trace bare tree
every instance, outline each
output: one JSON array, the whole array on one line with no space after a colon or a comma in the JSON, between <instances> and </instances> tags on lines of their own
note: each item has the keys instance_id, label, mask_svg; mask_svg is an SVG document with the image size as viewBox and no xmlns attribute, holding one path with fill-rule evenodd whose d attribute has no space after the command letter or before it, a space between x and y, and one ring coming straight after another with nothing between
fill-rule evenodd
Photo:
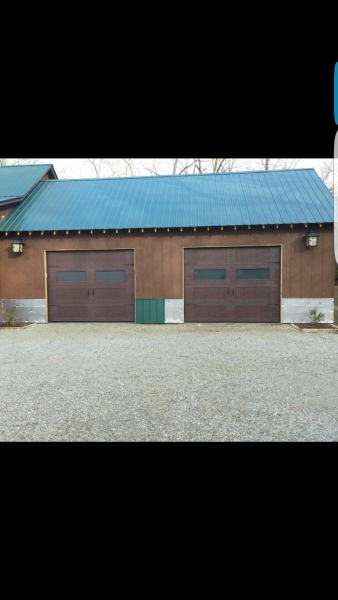
<instances>
[{"instance_id":1,"label":"bare tree","mask_svg":"<svg viewBox=\"0 0 338 600\"><path fill-rule=\"evenodd\" d=\"M101 177L101 172L103 164L104 159L92 159L88 158L84 163L84 164L89 163L91 164L96 177L99 178Z\"/></svg>"},{"instance_id":2,"label":"bare tree","mask_svg":"<svg viewBox=\"0 0 338 600\"><path fill-rule=\"evenodd\" d=\"M25 158L17 159L12 159L0 158L0 166L9 166L26 165L30 165L35 164L41 159L23 159Z\"/></svg>"},{"instance_id":3,"label":"bare tree","mask_svg":"<svg viewBox=\"0 0 338 600\"><path fill-rule=\"evenodd\" d=\"M327 160L329 159L323 159L322 164L319 171L319 175L324 183L328 188L333 195L334 193L334 168L333 159Z\"/></svg>"}]
</instances>

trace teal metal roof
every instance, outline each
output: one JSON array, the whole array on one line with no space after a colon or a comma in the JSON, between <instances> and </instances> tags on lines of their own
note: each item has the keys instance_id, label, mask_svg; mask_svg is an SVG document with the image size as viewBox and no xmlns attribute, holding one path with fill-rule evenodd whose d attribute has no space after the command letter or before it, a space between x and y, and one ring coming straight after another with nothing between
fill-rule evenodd
<instances>
[{"instance_id":1,"label":"teal metal roof","mask_svg":"<svg viewBox=\"0 0 338 600\"><path fill-rule=\"evenodd\" d=\"M1 223L0 231L31 231L148 228L212 226L333 222L333 197L319 177L313 169L288 170L177 176L79 180L52 180L40 182L23 203L12 209Z\"/></svg>"},{"instance_id":2,"label":"teal metal roof","mask_svg":"<svg viewBox=\"0 0 338 600\"><path fill-rule=\"evenodd\" d=\"M0 204L24 197L30 190L53 165L38 165L3 166L0 167Z\"/></svg>"}]
</instances>

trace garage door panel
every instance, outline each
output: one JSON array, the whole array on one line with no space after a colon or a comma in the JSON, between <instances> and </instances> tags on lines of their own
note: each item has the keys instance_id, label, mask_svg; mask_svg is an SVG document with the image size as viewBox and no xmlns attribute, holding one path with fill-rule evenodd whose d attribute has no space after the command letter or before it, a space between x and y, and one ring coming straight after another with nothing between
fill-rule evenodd
<instances>
[{"instance_id":1,"label":"garage door panel","mask_svg":"<svg viewBox=\"0 0 338 600\"><path fill-rule=\"evenodd\" d=\"M254 306L236 306L235 309L234 316L236 321L249 322L279 322L279 306L274 307L264 306Z\"/></svg>"},{"instance_id":2,"label":"garage door panel","mask_svg":"<svg viewBox=\"0 0 338 600\"><path fill-rule=\"evenodd\" d=\"M49 308L49 321L63 321L67 322L82 321L88 321L89 317L89 307L74 305L69 305L65 306L61 306L53 307L53 306Z\"/></svg>"},{"instance_id":3,"label":"garage door panel","mask_svg":"<svg viewBox=\"0 0 338 600\"><path fill-rule=\"evenodd\" d=\"M135 313L134 307L124 306L119 306L103 305L94 307L93 306L92 320L96 322L109 322L113 321L118 322L134 321Z\"/></svg>"},{"instance_id":4,"label":"garage door panel","mask_svg":"<svg viewBox=\"0 0 338 600\"><path fill-rule=\"evenodd\" d=\"M193 288L192 293L194 300L225 300L228 294L228 288L220 288L216 286L211 286L209 287L197 287Z\"/></svg>"},{"instance_id":5,"label":"garage door panel","mask_svg":"<svg viewBox=\"0 0 338 600\"><path fill-rule=\"evenodd\" d=\"M240 287L236 289L236 300L264 300L268 302L272 301L275 295L275 291L273 289L266 287Z\"/></svg>"},{"instance_id":6,"label":"garage door panel","mask_svg":"<svg viewBox=\"0 0 338 600\"><path fill-rule=\"evenodd\" d=\"M95 299L97 303L102 301L106 303L108 301L115 303L118 302L127 302L127 290L124 288L117 288L113 289L105 288L95 288Z\"/></svg>"},{"instance_id":7,"label":"garage door panel","mask_svg":"<svg viewBox=\"0 0 338 600\"><path fill-rule=\"evenodd\" d=\"M185 321L193 321L266 322L280 322L280 247L241 247L243 248L193 249L185 250ZM207 272L214 269L223 271L224 280L209 279L213 274ZM195 279L194 275L195 271L205 270L205 280Z\"/></svg>"},{"instance_id":8,"label":"garage door panel","mask_svg":"<svg viewBox=\"0 0 338 600\"><path fill-rule=\"evenodd\" d=\"M61 251L59 252L48 252L47 256L48 260L48 266L56 266L59 268L63 268L71 270L74 268L75 271L78 267L85 268L93 266L93 252L66 252Z\"/></svg>"},{"instance_id":9,"label":"garage door panel","mask_svg":"<svg viewBox=\"0 0 338 600\"><path fill-rule=\"evenodd\" d=\"M190 322L210 322L227 321L227 307L223 305L207 304L209 305L205 305L193 306L185 305L185 321Z\"/></svg>"},{"instance_id":10,"label":"garage door panel","mask_svg":"<svg viewBox=\"0 0 338 600\"><path fill-rule=\"evenodd\" d=\"M110 267L117 268L125 266L134 266L134 252L129 250L130 251L122 250L124 251L117 250L112 252L94 252L94 268L105 267Z\"/></svg>"},{"instance_id":11,"label":"garage door panel","mask_svg":"<svg viewBox=\"0 0 338 600\"><path fill-rule=\"evenodd\" d=\"M135 321L134 272L134 250L126 251L72 251L47 253L49 321ZM75 281L68 281L68 276L73 274ZM80 271L82 276L77 276ZM58 277L58 273L63 275Z\"/></svg>"},{"instance_id":12,"label":"garage door panel","mask_svg":"<svg viewBox=\"0 0 338 600\"><path fill-rule=\"evenodd\" d=\"M53 298L53 300L59 304L64 303L69 303L73 304L78 301L81 302L86 302L87 300L88 292L87 287L85 289L67 288L57 289Z\"/></svg>"}]
</instances>

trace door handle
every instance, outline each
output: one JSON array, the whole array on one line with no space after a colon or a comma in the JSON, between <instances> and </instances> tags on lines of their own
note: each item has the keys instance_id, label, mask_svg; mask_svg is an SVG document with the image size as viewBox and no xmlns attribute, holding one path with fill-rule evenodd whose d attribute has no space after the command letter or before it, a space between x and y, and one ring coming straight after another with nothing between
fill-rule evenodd
<instances>
[{"instance_id":1,"label":"door handle","mask_svg":"<svg viewBox=\"0 0 338 600\"><path fill-rule=\"evenodd\" d=\"M94 288L92 291L92 295L94 296Z\"/></svg>"}]
</instances>

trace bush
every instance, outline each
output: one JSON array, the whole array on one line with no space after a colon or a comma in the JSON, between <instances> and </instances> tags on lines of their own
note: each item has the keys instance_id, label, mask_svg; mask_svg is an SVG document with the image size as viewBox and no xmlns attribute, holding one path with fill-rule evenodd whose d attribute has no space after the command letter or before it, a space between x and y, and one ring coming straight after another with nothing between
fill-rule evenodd
<instances>
[{"instance_id":1,"label":"bush","mask_svg":"<svg viewBox=\"0 0 338 600\"><path fill-rule=\"evenodd\" d=\"M318 307L314 307L313 309L309 311L310 315L310 319L312 324L321 323L319 322L324 321L325 315L323 312L318 313Z\"/></svg>"}]
</instances>

